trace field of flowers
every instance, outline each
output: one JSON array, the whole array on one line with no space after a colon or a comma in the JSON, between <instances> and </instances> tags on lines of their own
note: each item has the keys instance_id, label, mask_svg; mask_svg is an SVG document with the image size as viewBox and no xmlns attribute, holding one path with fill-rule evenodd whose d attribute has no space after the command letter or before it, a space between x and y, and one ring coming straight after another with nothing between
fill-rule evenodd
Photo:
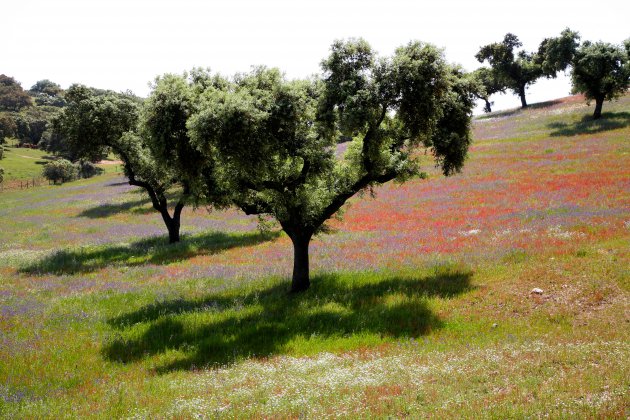
<instances>
[{"instance_id":1,"label":"field of flowers","mask_svg":"<svg viewBox=\"0 0 630 420\"><path fill-rule=\"evenodd\" d=\"M152 211L146 197L116 173L68 184L0 194L0 418L302 417L431 416L483 417L626 418L630 415L630 163L630 95L605 105L603 120L593 122L581 96L534 105L529 109L490 114L474 121L474 144L462 174L444 179L426 158L429 179L379 187L375 197L353 198L341 220L332 220L333 233L316 237L311 246L312 289L299 296L286 295L292 262L290 239L277 231L259 232L256 219L231 211L186 208L182 217L183 242L170 247L159 215Z\"/></svg>"}]
</instances>

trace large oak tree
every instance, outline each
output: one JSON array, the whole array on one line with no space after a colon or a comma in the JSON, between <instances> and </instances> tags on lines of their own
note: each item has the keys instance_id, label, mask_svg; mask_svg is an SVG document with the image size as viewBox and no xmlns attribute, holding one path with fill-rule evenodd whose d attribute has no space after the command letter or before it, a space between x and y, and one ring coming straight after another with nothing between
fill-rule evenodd
<instances>
[{"instance_id":1,"label":"large oak tree","mask_svg":"<svg viewBox=\"0 0 630 420\"><path fill-rule=\"evenodd\" d=\"M288 80L276 69L260 68L207 87L200 96L199 108L188 123L193 145L208 157L220 163L215 169L216 178L230 191L230 200L248 214L272 215L293 242L294 260L291 290L297 292L309 288L309 244L314 234L326 230L326 221L338 212L347 200L359 193L392 180L403 181L422 174L419 167L418 148L430 149L444 175L451 175L462 168L471 139L469 128L474 103L472 81L459 69L446 63L442 51L428 44L413 42L396 50L392 57L379 59L363 39L333 43L331 55L322 62L323 76L304 80ZM339 157L335 146L341 136L354 138L347 152Z\"/></svg>"},{"instance_id":2,"label":"large oak tree","mask_svg":"<svg viewBox=\"0 0 630 420\"><path fill-rule=\"evenodd\" d=\"M588 101L595 100L594 120L601 117L604 100L612 100L624 94L630 86L630 58L628 53L630 42L622 46L601 42L594 42L585 41L576 52L572 61L572 81L574 93L583 93Z\"/></svg>"}]
</instances>

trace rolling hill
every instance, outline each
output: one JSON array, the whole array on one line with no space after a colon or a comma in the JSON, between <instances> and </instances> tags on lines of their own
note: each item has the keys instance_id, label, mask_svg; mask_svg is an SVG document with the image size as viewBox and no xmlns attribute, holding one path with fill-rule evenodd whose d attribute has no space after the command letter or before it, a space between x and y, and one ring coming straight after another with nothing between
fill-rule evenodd
<instances>
[{"instance_id":1,"label":"rolling hill","mask_svg":"<svg viewBox=\"0 0 630 420\"><path fill-rule=\"evenodd\" d=\"M462 174L444 179L429 163L429 179L381 187L374 198L354 198L330 234L317 237L311 246L312 289L299 296L286 295L293 254L288 237L275 232L258 232L255 219L233 211L185 210L182 219L183 242L166 246L166 230L144 195L115 173L73 183L0 193L0 417L115 417L240 417L485 417L624 418L628 417L630 376L630 277L630 95L605 105L602 121L593 121L582 97L571 97L479 117L474 122L474 144Z\"/></svg>"}]
</instances>

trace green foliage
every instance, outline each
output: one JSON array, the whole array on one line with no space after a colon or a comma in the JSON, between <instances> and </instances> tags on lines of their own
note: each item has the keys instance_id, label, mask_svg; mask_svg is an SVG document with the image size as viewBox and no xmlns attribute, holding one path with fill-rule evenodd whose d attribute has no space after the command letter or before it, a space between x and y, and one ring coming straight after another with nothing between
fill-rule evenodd
<instances>
[{"instance_id":1,"label":"green foliage","mask_svg":"<svg viewBox=\"0 0 630 420\"><path fill-rule=\"evenodd\" d=\"M31 106L32 104L30 96L23 90L19 82L18 82L12 77L7 76L3 74L0 74L0 110L4 110L17 111L25 107Z\"/></svg>"},{"instance_id":2,"label":"green foliage","mask_svg":"<svg viewBox=\"0 0 630 420\"><path fill-rule=\"evenodd\" d=\"M78 170L77 166L73 164L69 161L65 159L59 159L44 165L43 172L43 176L47 179L54 182L61 181L61 183L74 180L78 177Z\"/></svg>"},{"instance_id":3,"label":"green foliage","mask_svg":"<svg viewBox=\"0 0 630 420\"><path fill-rule=\"evenodd\" d=\"M49 127L49 123L59 110L59 108L46 106L34 106L25 108L18 111L9 111L0 113L0 137L15 137L22 143L36 144L40 141L45 130Z\"/></svg>"},{"instance_id":4,"label":"green foliage","mask_svg":"<svg viewBox=\"0 0 630 420\"><path fill-rule=\"evenodd\" d=\"M595 117L598 118L598 107L601 114L601 105L603 101L615 99L622 95L630 86L630 67L629 56L626 50L627 46L619 46L608 43L587 41L576 51L573 62L572 80L574 93L583 93L588 100L595 100L598 105L595 112Z\"/></svg>"},{"instance_id":5,"label":"green foliage","mask_svg":"<svg viewBox=\"0 0 630 420\"><path fill-rule=\"evenodd\" d=\"M194 197L208 204L216 204L225 200L225 194L220 194L213 175L214 162L212 158L207 158L192 145L186 125L188 120L198 106L198 96L201 91L212 88L221 80L200 69L194 69L189 76L185 74L181 76L168 74L156 79L151 93L143 105L140 121L139 133L155 162L163 172L168 173L172 179L178 179L188 192L195 192Z\"/></svg>"},{"instance_id":6,"label":"green foliage","mask_svg":"<svg viewBox=\"0 0 630 420\"><path fill-rule=\"evenodd\" d=\"M557 73L565 70L571 63L579 45L580 34L567 28L561 32L560 37L552 38L546 38L540 44L537 57L540 64L541 64L544 75L549 78L555 78Z\"/></svg>"},{"instance_id":7,"label":"green foliage","mask_svg":"<svg viewBox=\"0 0 630 420\"><path fill-rule=\"evenodd\" d=\"M102 174L105 169L98 167L91 162L86 160L79 160L76 164L79 178L90 178L94 176Z\"/></svg>"},{"instance_id":8,"label":"green foliage","mask_svg":"<svg viewBox=\"0 0 630 420\"><path fill-rule=\"evenodd\" d=\"M47 79L36 82L31 88L29 92L31 96L35 99L36 104L39 105L62 107L65 105L65 101L63 97L64 92L59 85Z\"/></svg>"},{"instance_id":9,"label":"green foliage","mask_svg":"<svg viewBox=\"0 0 630 420\"><path fill-rule=\"evenodd\" d=\"M2 160L4 156L4 145L3 147L0 143L0 160Z\"/></svg>"},{"instance_id":10,"label":"green foliage","mask_svg":"<svg viewBox=\"0 0 630 420\"><path fill-rule=\"evenodd\" d=\"M521 50L517 54L514 49L519 48L523 45L515 34L507 33L502 42L498 43L489 44L480 48L480 50L476 55L477 60L481 63L487 61L490 66L505 83L506 87L510 89L516 94L520 96L523 107L527 106L525 95L526 88L544 75L539 57L535 54Z\"/></svg>"},{"instance_id":11,"label":"green foliage","mask_svg":"<svg viewBox=\"0 0 630 420\"><path fill-rule=\"evenodd\" d=\"M0 165L0 185L4 180L4 167L3 169Z\"/></svg>"},{"instance_id":12,"label":"green foliage","mask_svg":"<svg viewBox=\"0 0 630 420\"><path fill-rule=\"evenodd\" d=\"M124 133L135 128L138 119L139 107L136 100L123 94L118 94L111 92L100 94L83 85L72 85L66 93L65 97L68 104L63 110L52 122L53 131L63 138L63 145L59 145L68 151L71 159L83 158L93 161L97 161L107 154L108 150L116 144Z\"/></svg>"},{"instance_id":13,"label":"green foliage","mask_svg":"<svg viewBox=\"0 0 630 420\"><path fill-rule=\"evenodd\" d=\"M473 92L475 96L485 102L484 111L487 112L491 112L491 107L493 103L489 100L490 96L497 93L504 93L506 89L506 82L501 77L499 73L493 69L481 67L471 73L470 76L475 83L477 88Z\"/></svg>"},{"instance_id":14,"label":"green foliage","mask_svg":"<svg viewBox=\"0 0 630 420\"><path fill-rule=\"evenodd\" d=\"M14 119L10 114L6 113L0 113L0 143L3 143L5 138L14 137L17 132L17 127L16 123Z\"/></svg>"}]
</instances>

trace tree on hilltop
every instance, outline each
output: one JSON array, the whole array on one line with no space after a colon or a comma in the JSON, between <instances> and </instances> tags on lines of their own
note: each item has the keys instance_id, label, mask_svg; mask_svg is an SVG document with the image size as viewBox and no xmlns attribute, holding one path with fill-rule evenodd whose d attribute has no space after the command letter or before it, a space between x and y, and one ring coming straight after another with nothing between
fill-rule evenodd
<instances>
[{"instance_id":1,"label":"tree on hilltop","mask_svg":"<svg viewBox=\"0 0 630 420\"><path fill-rule=\"evenodd\" d=\"M627 51L630 47L630 42L626 41L625 46L618 46L610 43L585 41L575 53L572 63L572 73L573 93L583 93L588 101L595 100L594 119L600 119L604 101L615 99L624 94L630 86L630 58Z\"/></svg>"},{"instance_id":2,"label":"tree on hilltop","mask_svg":"<svg viewBox=\"0 0 630 420\"><path fill-rule=\"evenodd\" d=\"M522 108L527 107L526 94L526 89L544 75L539 59L536 54L522 50L516 53L515 49L519 48L523 45L515 34L507 33L502 42L489 44L480 48L479 52L475 56L480 63L486 61L495 72L505 83L507 88L511 89L514 93L520 97Z\"/></svg>"},{"instance_id":3,"label":"tree on hilltop","mask_svg":"<svg viewBox=\"0 0 630 420\"><path fill-rule=\"evenodd\" d=\"M555 78L558 72L566 70L571 64L579 46L580 34L566 27L561 33L559 37L545 38L541 43L537 55L538 61L546 78Z\"/></svg>"},{"instance_id":4,"label":"tree on hilltop","mask_svg":"<svg viewBox=\"0 0 630 420\"><path fill-rule=\"evenodd\" d=\"M476 81L479 87L474 93L475 97L484 101L484 112L492 112L492 108L493 103L489 99L491 95L498 93L504 93L507 88L505 83L497 72L492 69L482 67L472 72L470 76Z\"/></svg>"},{"instance_id":5,"label":"tree on hilltop","mask_svg":"<svg viewBox=\"0 0 630 420\"><path fill-rule=\"evenodd\" d=\"M18 111L22 108L27 107L32 105L31 97L24 91L19 82L18 82L12 77L7 76L3 74L0 74L0 110Z\"/></svg>"},{"instance_id":6,"label":"tree on hilltop","mask_svg":"<svg viewBox=\"0 0 630 420\"><path fill-rule=\"evenodd\" d=\"M34 98L37 105L46 105L58 107L62 107L65 105L65 101L63 97L64 92L59 85L47 79L39 80L30 88L29 92Z\"/></svg>"},{"instance_id":7,"label":"tree on hilltop","mask_svg":"<svg viewBox=\"0 0 630 420\"><path fill-rule=\"evenodd\" d=\"M333 43L330 56L322 62L324 77L305 80L287 80L277 69L257 68L250 73L238 75L228 82L211 86L200 95L199 107L188 124L194 146L220 163L216 171L217 180L231 192L230 201L247 213L274 216L293 243L294 259L291 289L294 293L305 290L310 286L309 265L309 245L313 235L327 230L326 221L338 212L347 200L355 195L392 180L403 181L421 175L416 152L421 146L430 149L445 176L457 173L463 165L470 142L470 120L474 103L472 83L461 70L447 64L441 51L428 44L415 42L399 48L392 57L379 59L364 40ZM336 145L341 135L354 138L343 158L336 156Z\"/></svg>"}]
</instances>

